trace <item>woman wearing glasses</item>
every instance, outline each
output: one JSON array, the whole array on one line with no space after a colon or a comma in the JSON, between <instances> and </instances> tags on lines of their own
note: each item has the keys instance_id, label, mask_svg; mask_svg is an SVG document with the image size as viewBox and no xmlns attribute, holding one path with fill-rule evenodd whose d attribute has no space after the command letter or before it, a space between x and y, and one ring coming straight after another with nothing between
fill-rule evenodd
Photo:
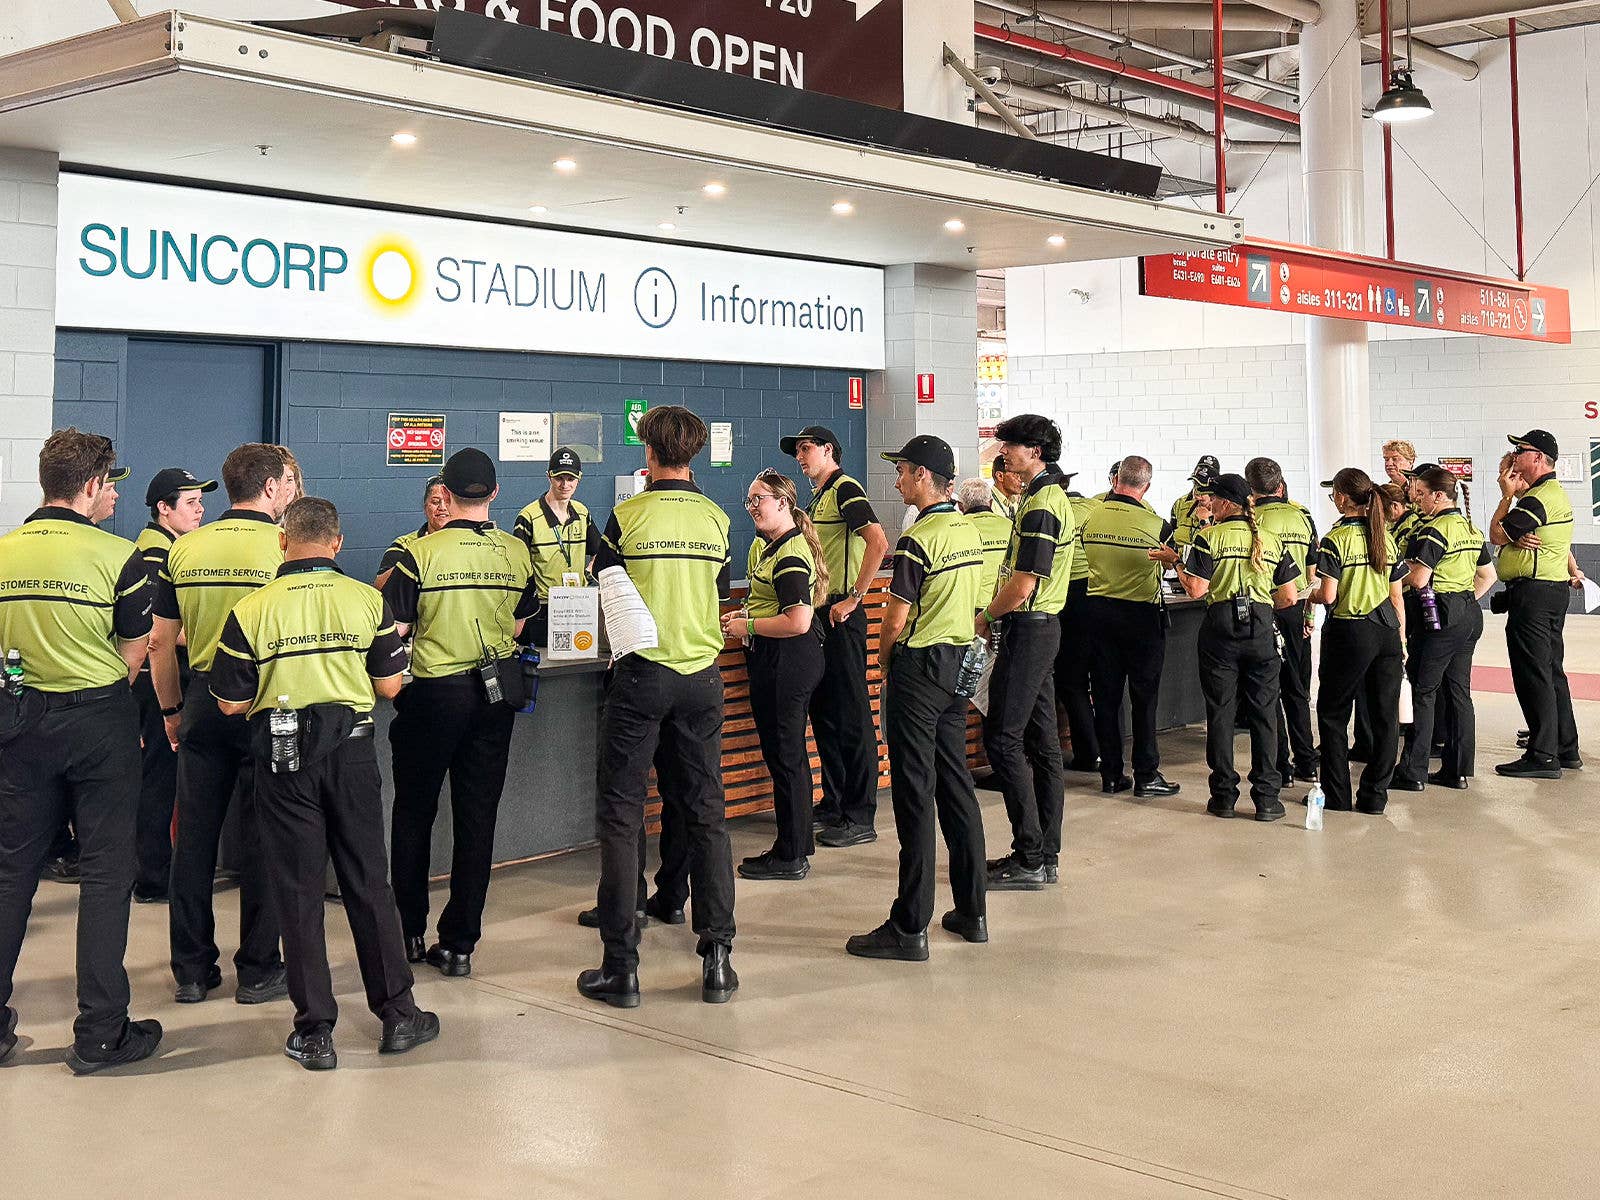
<instances>
[{"instance_id":1,"label":"woman wearing glasses","mask_svg":"<svg viewBox=\"0 0 1600 1200\"><path fill-rule=\"evenodd\" d=\"M425 519L424 524L414 532L402 534L393 541L381 559L379 572L374 582L376 589L382 589L400 556L417 539L440 530L449 520L446 497L446 490L441 475L434 475L429 477L424 486L423 508Z\"/></svg>"},{"instance_id":2,"label":"woman wearing glasses","mask_svg":"<svg viewBox=\"0 0 1600 1200\"><path fill-rule=\"evenodd\" d=\"M822 640L813 628L814 609L828 596L828 574L815 527L798 502L794 482L770 468L757 476L748 489L745 503L758 535L750 548L747 571L748 595L744 609L728 613L723 618L724 635L745 640L752 710L763 756L773 783L777 838L770 851L741 861L738 875L751 880L801 880L809 873L809 856L814 850L812 823L813 783L805 738L808 708L824 671Z\"/></svg>"}]
</instances>

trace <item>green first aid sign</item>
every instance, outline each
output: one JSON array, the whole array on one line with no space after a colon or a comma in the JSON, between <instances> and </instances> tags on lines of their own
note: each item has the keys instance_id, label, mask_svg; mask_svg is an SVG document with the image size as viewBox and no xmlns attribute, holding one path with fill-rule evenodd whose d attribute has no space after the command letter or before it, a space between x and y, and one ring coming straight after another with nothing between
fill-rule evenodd
<instances>
[{"instance_id":1,"label":"green first aid sign","mask_svg":"<svg viewBox=\"0 0 1600 1200\"><path fill-rule=\"evenodd\" d=\"M648 400L640 398L629 398L624 401L625 429L625 444L632 446L639 446L643 444L638 434L639 423L649 407Z\"/></svg>"}]
</instances>

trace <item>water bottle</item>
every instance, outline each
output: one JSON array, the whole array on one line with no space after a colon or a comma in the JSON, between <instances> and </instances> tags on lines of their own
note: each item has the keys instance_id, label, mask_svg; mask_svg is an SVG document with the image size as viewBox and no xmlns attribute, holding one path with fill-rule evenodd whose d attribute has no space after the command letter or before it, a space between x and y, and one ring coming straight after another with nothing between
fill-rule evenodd
<instances>
[{"instance_id":1,"label":"water bottle","mask_svg":"<svg viewBox=\"0 0 1600 1200\"><path fill-rule=\"evenodd\" d=\"M1437 597L1433 587L1429 586L1418 589L1422 620L1425 626L1432 631L1436 632L1440 631L1442 627L1438 608Z\"/></svg>"},{"instance_id":2,"label":"water bottle","mask_svg":"<svg viewBox=\"0 0 1600 1200\"><path fill-rule=\"evenodd\" d=\"M4 692L14 697L20 697L24 687L24 673L20 649L13 648L8 651L5 658L4 677Z\"/></svg>"},{"instance_id":3,"label":"water bottle","mask_svg":"<svg viewBox=\"0 0 1600 1200\"><path fill-rule=\"evenodd\" d=\"M289 707L289 698L286 694L277 697L278 705L269 715L269 729L271 744L270 768L273 773L295 773L300 767L298 736L299 732L299 717L297 712Z\"/></svg>"},{"instance_id":4,"label":"water bottle","mask_svg":"<svg viewBox=\"0 0 1600 1200\"><path fill-rule=\"evenodd\" d=\"M1306 798L1307 813L1305 826L1308 831L1319 831L1323 829L1323 825L1325 802L1325 796L1318 777L1314 776L1309 793Z\"/></svg>"},{"instance_id":5,"label":"water bottle","mask_svg":"<svg viewBox=\"0 0 1600 1200\"><path fill-rule=\"evenodd\" d=\"M969 700L975 695L980 679L989 660L989 648L984 638L974 637L967 647L962 659L956 682L956 695Z\"/></svg>"},{"instance_id":6,"label":"water bottle","mask_svg":"<svg viewBox=\"0 0 1600 1200\"><path fill-rule=\"evenodd\" d=\"M525 714L532 714L535 710L539 686L539 669L541 658L536 647L530 645L523 648L517 657L525 683L527 698L525 704L516 711Z\"/></svg>"}]
</instances>

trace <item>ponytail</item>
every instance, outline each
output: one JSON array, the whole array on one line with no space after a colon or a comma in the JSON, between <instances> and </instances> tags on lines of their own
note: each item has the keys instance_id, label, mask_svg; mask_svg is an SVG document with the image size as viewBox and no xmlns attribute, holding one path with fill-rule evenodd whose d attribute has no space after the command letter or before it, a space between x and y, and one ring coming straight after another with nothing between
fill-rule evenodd
<instances>
[{"instance_id":1,"label":"ponytail","mask_svg":"<svg viewBox=\"0 0 1600 1200\"><path fill-rule=\"evenodd\" d=\"M1252 496L1247 498L1242 510L1250 528L1252 537L1251 560L1253 566L1258 570L1264 569L1263 554L1263 542L1258 523L1255 498Z\"/></svg>"},{"instance_id":2,"label":"ponytail","mask_svg":"<svg viewBox=\"0 0 1600 1200\"><path fill-rule=\"evenodd\" d=\"M1461 493L1462 501L1462 509L1467 521L1470 525L1472 521L1470 495L1470 485L1462 479L1458 484Z\"/></svg>"},{"instance_id":3,"label":"ponytail","mask_svg":"<svg viewBox=\"0 0 1600 1200\"><path fill-rule=\"evenodd\" d=\"M1357 468L1343 468L1333 476L1333 492L1344 497L1355 507L1365 509L1367 516L1369 562L1374 569L1387 574L1390 566L1388 551L1388 521L1385 508L1387 497L1365 472Z\"/></svg>"},{"instance_id":4,"label":"ponytail","mask_svg":"<svg viewBox=\"0 0 1600 1200\"><path fill-rule=\"evenodd\" d=\"M806 511L797 507L793 511L794 520L806 542L814 561L813 578L813 607L819 607L824 604L829 594L830 576L824 552L813 521Z\"/></svg>"}]
</instances>

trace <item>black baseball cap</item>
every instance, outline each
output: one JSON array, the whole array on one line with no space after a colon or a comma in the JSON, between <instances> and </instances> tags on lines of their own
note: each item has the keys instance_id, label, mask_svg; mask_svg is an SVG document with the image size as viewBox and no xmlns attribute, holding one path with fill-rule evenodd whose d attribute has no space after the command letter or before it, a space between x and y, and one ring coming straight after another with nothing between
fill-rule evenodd
<instances>
[{"instance_id":1,"label":"black baseball cap","mask_svg":"<svg viewBox=\"0 0 1600 1200\"><path fill-rule=\"evenodd\" d=\"M1554 436L1546 430L1534 429L1521 436L1508 435L1509 442L1519 450L1531 449L1539 451L1553 460L1559 456L1558 442Z\"/></svg>"},{"instance_id":2,"label":"black baseball cap","mask_svg":"<svg viewBox=\"0 0 1600 1200\"><path fill-rule=\"evenodd\" d=\"M1201 484L1200 490L1214 497L1234 503L1242 507L1246 505L1253 493L1243 476L1236 474L1218 474L1209 481Z\"/></svg>"},{"instance_id":3,"label":"black baseball cap","mask_svg":"<svg viewBox=\"0 0 1600 1200\"><path fill-rule=\"evenodd\" d=\"M1111 476L1115 476L1119 473L1122 462L1120 459L1113 463L1108 474Z\"/></svg>"},{"instance_id":4,"label":"black baseball cap","mask_svg":"<svg viewBox=\"0 0 1600 1200\"><path fill-rule=\"evenodd\" d=\"M1219 461L1217 457L1212 455L1203 455L1198 461L1189 479L1204 487L1221 474Z\"/></svg>"},{"instance_id":5,"label":"black baseball cap","mask_svg":"<svg viewBox=\"0 0 1600 1200\"><path fill-rule=\"evenodd\" d=\"M496 471L493 461L483 451L469 447L453 453L445 464L442 473L442 480L446 488L457 497L474 500L485 499L494 493L496 485Z\"/></svg>"},{"instance_id":6,"label":"black baseball cap","mask_svg":"<svg viewBox=\"0 0 1600 1200\"><path fill-rule=\"evenodd\" d=\"M781 437L780 442L780 449L785 456L793 457L800 441L810 441L818 444L829 445L833 448L835 460L842 461L842 446L837 436L828 428L818 425L804 427L797 435Z\"/></svg>"},{"instance_id":7,"label":"black baseball cap","mask_svg":"<svg viewBox=\"0 0 1600 1200\"><path fill-rule=\"evenodd\" d=\"M1439 464L1431 462L1417 463L1413 468L1401 471L1407 479L1413 479L1418 477L1425 472L1432 470L1441 469Z\"/></svg>"},{"instance_id":8,"label":"black baseball cap","mask_svg":"<svg viewBox=\"0 0 1600 1200\"><path fill-rule=\"evenodd\" d=\"M208 493L217 489L218 485L216 481L201 481L185 468L166 468L157 473L148 485L145 500L146 505L152 507L159 501L178 492L192 490ZM123 476L128 473L124 469Z\"/></svg>"},{"instance_id":9,"label":"black baseball cap","mask_svg":"<svg viewBox=\"0 0 1600 1200\"><path fill-rule=\"evenodd\" d=\"M899 452L882 452L881 459L896 463L903 461L913 465L926 468L938 475L953 479L956 473L954 452L948 443L937 436L924 434L913 437Z\"/></svg>"},{"instance_id":10,"label":"black baseball cap","mask_svg":"<svg viewBox=\"0 0 1600 1200\"><path fill-rule=\"evenodd\" d=\"M582 463L578 454L569 447L559 447L549 460L548 471L549 476L563 476L582 477Z\"/></svg>"}]
</instances>

